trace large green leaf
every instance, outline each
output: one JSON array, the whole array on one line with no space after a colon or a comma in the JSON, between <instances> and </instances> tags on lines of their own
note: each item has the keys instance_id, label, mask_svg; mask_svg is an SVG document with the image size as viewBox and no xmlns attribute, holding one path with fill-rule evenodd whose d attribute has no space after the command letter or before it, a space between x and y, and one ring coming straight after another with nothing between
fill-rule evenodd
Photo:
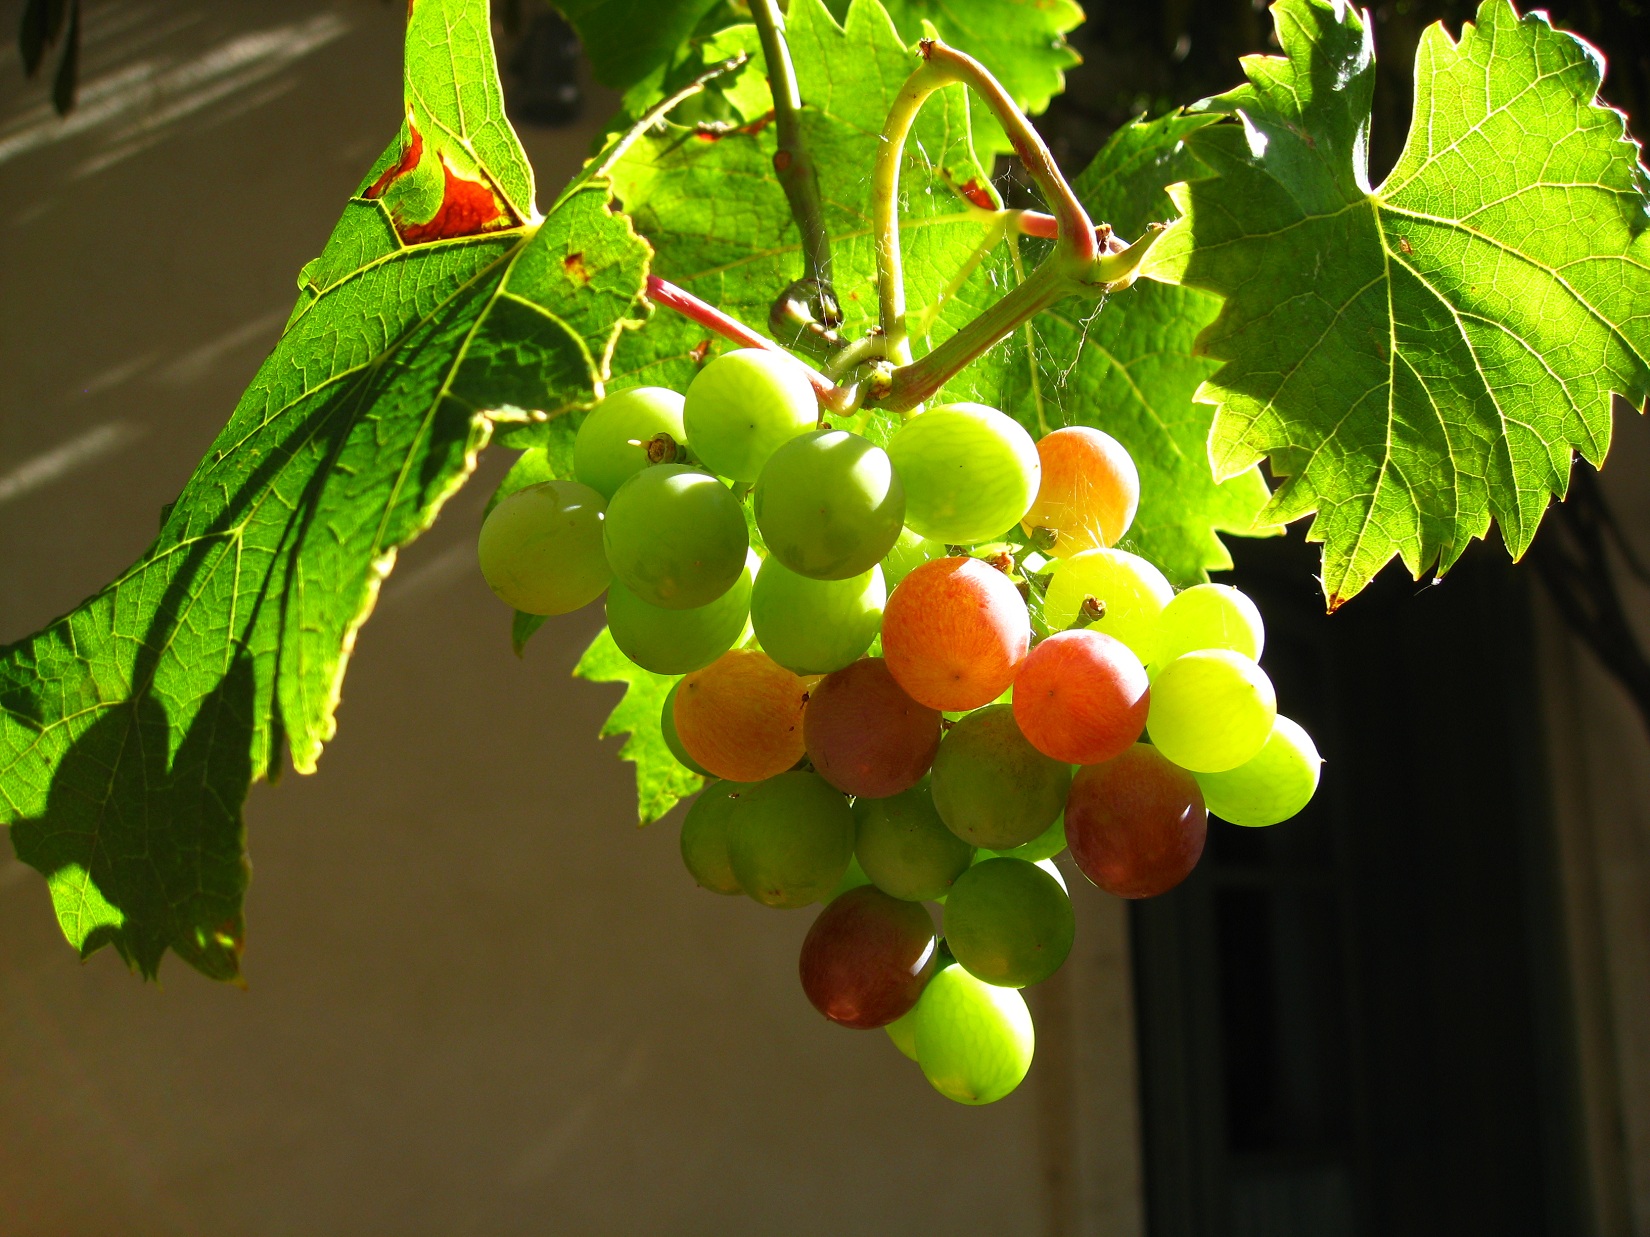
<instances>
[{"instance_id":1,"label":"large green leaf","mask_svg":"<svg viewBox=\"0 0 1650 1237\"><path fill-rule=\"evenodd\" d=\"M1331 607L1356 593L1396 554L1414 575L1447 569L1494 518L1515 557L1528 546L1551 495L1565 493L1573 450L1596 464L1608 448L1612 391L1641 404L1650 386L1650 271L1646 179L1620 115L1595 101L1603 66L1596 52L1535 14L1520 17L1505 0L1487 0L1456 42L1435 24L1417 49L1415 119L1402 157L1382 187L1369 189L1365 152L1374 74L1370 34L1355 9L1325 0L1283 0L1273 9L1285 56L1248 59L1249 84L1206 104L1232 118L1187 138L1196 155L1217 174L1175 190L1186 218L1158 243L1149 273L1227 297L1202 346L1223 364L1199 395L1217 406L1210 449L1217 473L1231 477L1266 456L1281 483L1266 514L1278 523L1316 512L1310 535L1324 543L1323 586Z\"/></svg>"},{"instance_id":2,"label":"large green leaf","mask_svg":"<svg viewBox=\"0 0 1650 1237\"><path fill-rule=\"evenodd\" d=\"M312 771L333 724L348 653L400 548L416 537L469 474L498 414L521 420L590 404L602 381L602 359L625 324L644 282L648 252L594 181L565 196L542 222L533 215L531 173L502 115L483 0L417 0L407 25L407 124L349 204L325 251L301 275L299 301L283 336L165 519L156 543L125 575L44 632L0 651L0 812L20 857L46 875L64 933L83 954L110 943L142 973L153 976L167 947L215 978L238 975L246 868L241 808L251 780L277 772L283 742L299 772Z\"/></svg>"},{"instance_id":3,"label":"large green leaf","mask_svg":"<svg viewBox=\"0 0 1650 1237\"><path fill-rule=\"evenodd\" d=\"M705 15L715 8L721 0L553 0L577 31L599 82L619 90L630 87L670 61L680 45Z\"/></svg>"}]
</instances>

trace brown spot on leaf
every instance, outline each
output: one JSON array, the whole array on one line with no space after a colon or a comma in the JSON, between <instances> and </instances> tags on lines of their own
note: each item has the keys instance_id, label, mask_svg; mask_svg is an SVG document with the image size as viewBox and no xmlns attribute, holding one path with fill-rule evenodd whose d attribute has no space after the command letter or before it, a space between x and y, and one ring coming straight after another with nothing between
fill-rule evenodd
<instances>
[{"instance_id":1,"label":"brown spot on leaf","mask_svg":"<svg viewBox=\"0 0 1650 1237\"><path fill-rule=\"evenodd\" d=\"M1412 247L1406 238L1400 236L1399 243L1401 251L1406 255L1412 255L1413 251Z\"/></svg>"},{"instance_id":2,"label":"brown spot on leaf","mask_svg":"<svg viewBox=\"0 0 1650 1237\"><path fill-rule=\"evenodd\" d=\"M591 276L584 262L582 252L575 252L566 256L563 260L564 270L569 278L578 283L587 285L590 281Z\"/></svg>"},{"instance_id":3,"label":"brown spot on leaf","mask_svg":"<svg viewBox=\"0 0 1650 1237\"><path fill-rule=\"evenodd\" d=\"M458 177L443 159L442 166L445 182L441 205L430 220L412 225L396 220L398 230L404 242L414 244L472 236L513 226L515 221L490 185Z\"/></svg>"},{"instance_id":4,"label":"brown spot on leaf","mask_svg":"<svg viewBox=\"0 0 1650 1237\"><path fill-rule=\"evenodd\" d=\"M386 192L392 183L416 168L422 156L423 146L422 136L409 119L408 128L410 139L398 163L384 172L366 192L365 196L370 199L376 199Z\"/></svg>"},{"instance_id":5,"label":"brown spot on leaf","mask_svg":"<svg viewBox=\"0 0 1650 1237\"><path fill-rule=\"evenodd\" d=\"M971 178L960 187L960 191L965 198L974 205L983 209L992 210L996 208L996 204L988 190L980 182L977 178Z\"/></svg>"}]
</instances>

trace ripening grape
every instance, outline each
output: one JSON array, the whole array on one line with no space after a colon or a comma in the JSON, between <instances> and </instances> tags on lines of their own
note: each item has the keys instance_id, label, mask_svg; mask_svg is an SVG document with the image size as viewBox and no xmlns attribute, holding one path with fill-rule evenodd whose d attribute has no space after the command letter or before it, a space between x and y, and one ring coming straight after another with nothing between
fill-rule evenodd
<instances>
[{"instance_id":1,"label":"ripening grape","mask_svg":"<svg viewBox=\"0 0 1650 1237\"><path fill-rule=\"evenodd\" d=\"M1205 649L1228 649L1257 662L1264 646L1264 625L1258 609L1246 595L1231 586L1210 583L1193 586L1177 594L1164 609L1159 617L1154 659L1160 667L1185 653Z\"/></svg>"},{"instance_id":2,"label":"ripening grape","mask_svg":"<svg viewBox=\"0 0 1650 1237\"><path fill-rule=\"evenodd\" d=\"M906 523L922 536L953 544L969 545L994 539L1016 525L1031 506L1039 486L1040 465L1035 444L1028 433L1011 417L980 404L962 403L938 407L907 420L891 440L887 451L906 490Z\"/></svg>"},{"instance_id":3,"label":"ripening grape","mask_svg":"<svg viewBox=\"0 0 1650 1237\"><path fill-rule=\"evenodd\" d=\"M845 874L853 854L854 821L845 797L812 772L786 772L742 789L729 818L729 855L731 867L743 890L757 902L776 908L797 908L822 899L831 892Z\"/></svg>"},{"instance_id":4,"label":"ripening grape","mask_svg":"<svg viewBox=\"0 0 1650 1237\"><path fill-rule=\"evenodd\" d=\"M738 797L750 787L723 781L713 781L706 786L694 800L683 821L680 842L681 854L685 865L698 885L726 896L744 892L733 872L729 855L729 826Z\"/></svg>"},{"instance_id":5,"label":"ripening grape","mask_svg":"<svg viewBox=\"0 0 1650 1237\"><path fill-rule=\"evenodd\" d=\"M755 482L768 458L787 441L814 428L818 418L818 403L801 362L768 349L739 349L713 359L695 376L686 393L682 417L690 445L700 460L718 475L742 482Z\"/></svg>"},{"instance_id":6,"label":"ripening grape","mask_svg":"<svg viewBox=\"0 0 1650 1237\"><path fill-rule=\"evenodd\" d=\"M975 848L951 832L940 818L926 786L919 785L887 798L860 798L852 805L856 824L856 856L867 877L881 890L896 898L918 901L933 900L946 896L954 881L969 868Z\"/></svg>"},{"instance_id":7,"label":"ripening grape","mask_svg":"<svg viewBox=\"0 0 1650 1237\"><path fill-rule=\"evenodd\" d=\"M1139 477L1134 461L1122 444L1103 431L1085 426L1069 426L1047 434L1035 444L1041 465L1041 483L1034 503L1021 522L1028 534L1043 527L1056 535L1051 554L1062 559L1086 550L1113 546L1131 526L1139 500Z\"/></svg>"},{"instance_id":8,"label":"ripening grape","mask_svg":"<svg viewBox=\"0 0 1650 1237\"><path fill-rule=\"evenodd\" d=\"M948 556L944 543L924 538L908 528L902 528L898 538L883 560L881 565L886 587L891 590L897 587L912 570L926 562Z\"/></svg>"},{"instance_id":9,"label":"ripening grape","mask_svg":"<svg viewBox=\"0 0 1650 1237\"><path fill-rule=\"evenodd\" d=\"M947 945L959 963L978 979L997 985L1018 988L1041 982L1056 972L1068 957L1075 936L1075 919L1070 900L1060 882L1036 864L1015 858L991 858L972 866L956 880L945 905L944 922Z\"/></svg>"},{"instance_id":10,"label":"ripening grape","mask_svg":"<svg viewBox=\"0 0 1650 1237\"><path fill-rule=\"evenodd\" d=\"M751 620L758 642L776 662L797 673L827 673L847 667L864 654L879 630L886 597L880 570L875 566L861 576L838 580L811 579L796 573L772 556L762 563L750 601Z\"/></svg>"},{"instance_id":11,"label":"ripening grape","mask_svg":"<svg viewBox=\"0 0 1650 1237\"><path fill-rule=\"evenodd\" d=\"M609 630L621 651L640 667L659 674L682 674L707 666L739 642L746 631L751 608L753 580L762 560L752 551L747 554L746 567L732 587L708 604L690 609L667 609L645 603L617 579L610 585L606 607Z\"/></svg>"},{"instance_id":12,"label":"ripening grape","mask_svg":"<svg viewBox=\"0 0 1650 1237\"><path fill-rule=\"evenodd\" d=\"M882 626L883 654L895 679L915 700L941 711L963 711L995 701L1010 685L1029 649L1031 632L1028 610L1017 588L1002 572L974 558L953 557L929 561L911 572L888 599Z\"/></svg>"},{"instance_id":13,"label":"ripening grape","mask_svg":"<svg viewBox=\"0 0 1650 1237\"><path fill-rule=\"evenodd\" d=\"M948 827L961 838L977 846L998 850L1019 846L1041 835L1063 810L1072 776L1069 765L1042 754L1027 741L1016 723L1012 704L996 704L977 710L955 724L943 740L933 763L930 787L936 809Z\"/></svg>"},{"instance_id":14,"label":"ripening grape","mask_svg":"<svg viewBox=\"0 0 1650 1237\"><path fill-rule=\"evenodd\" d=\"M1027 843L1003 850L980 852L984 855L1016 858L1035 863L1051 860L1067 848L1067 841L1063 814L1041 834Z\"/></svg>"},{"instance_id":15,"label":"ripening grape","mask_svg":"<svg viewBox=\"0 0 1650 1237\"><path fill-rule=\"evenodd\" d=\"M883 658L863 658L819 681L811 692L804 718L805 746L817 772L842 791L865 799L892 796L913 786L926 774L941 740L941 714L913 700L893 678Z\"/></svg>"},{"instance_id":16,"label":"ripening grape","mask_svg":"<svg viewBox=\"0 0 1650 1237\"><path fill-rule=\"evenodd\" d=\"M895 544L901 532L905 509L904 489L885 451L858 435L835 429L803 434L783 444L765 463L752 496L754 516L771 556L797 574L818 580L841 580L862 575L876 566Z\"/></svg>"},{"instance_id":17,"label":"ripening grape","mask_svg":"<svg viewBox=\"0 0 1650 1237\"><path fill-rule=\"evenodd\" d=\"M1013 712L1023 734L1041 753L1071 764L1091 764L1110 759L1134 744L1145 727L1148 709L1149 680L1145 668L1125 643L1094 630L1071 630L1052 635L1031 651L1014 680Z\"/></svg>"},{"instance_id":18,"label":"ripening grape","mask_svg":"<svg viewBox=\"0 0 1650 1237\"><path fill-rule=\"evenodd\" d=\"M1152 744L1174 763L1194 772L1213 773L1232 769L1258 754L1271 732L1276 714L1276 700L1271 682L1255 663L1231 650L1207 649L1184 654L1163 667L1152 682L1148 726Z\"/></svg>"},{"instance_id":19,"label":"ripening grape","mask_svg":"<svg viewBox=\"0 0 1650 1237\"><path fill-rule=\"evenodd\" d=\"M1299 813L1310 801L1318 784L1321 760L1309 734L1295 722L1280 715L1260 752L1245 763L1224 772L1196 775L1209 812L1231 823L1251 827L1277 824Z\"/></svg>"},{"instance_id":20,"label":"ripening grape","mask_svg":"<svg viewBox=\"0 0 1650 1237\"><path fill-rule=\"evenodd\" d=\"M934 1088L951 1100L972 1105L989 1104L1011 1093L1027 1075L1033 1055L1035 1038L1031 1015L1019 990L983 983L959 965L941 968L930 980L916 1009L914 1046L918 1063Z\"/></svg>"},{"instance_id":21,"label":"ripening grape","mask_svg":"<svg viewBox=\"0 0 1650 1237\"><path fill-rule=\"evenodd\" d=\"M869 885L839 895L824 908L808 932L801 950L799 969L803 990L816 1009L830 1020L857 1030L886 1026L913 1009L936 966L937 943L928 911L918 903L898 900Z\"/></svg>"},{"instance_id":22,"label":"ripening grape","mask_svg":"<svg viewBox=\"0 0 1650 1237\"><path fill-rule=\"evenodd\" d=\"M1044 616L1050 631L1071 627L1077 620L1086 600L1091 597L1103 606L1104 614L1088 628L1114 637L1126 643L1144 665L1153 661L1158 621L1163 610L1174 596L1173 588L1158 569L1140 556L1117 550L1099 548L1057 561L1045 595Z\"/></svg>"},{"instance_id":23,"label":"ripening grape","mask_svg":"<svg viewBox=\"0 0 1650 1237\"><path fill-rule=\"evenodd\" d=\"M1112 894L1130 899L1156 896L1178 885L1194 868L1203 850L1208 819L1199 785L1190 773L1176 766L1150 745L1140 743L1111 761L1082 768L1073 781L1066 811L1066 833L1074 861L1089 880Z\"/></svg>"},{"instance_id":24,"label":"ripening grape","mask_svg":"<svg viewBox=\"0 0 1650 1237\"><path fill-rule=\"evenodd\" d=\"M912 1061L916 1060L915 1034L917 1017L915 1006L913 1009L883 1028L890 1039L902 1054Z\"/></svg>"},{"instance_id":25,"label":"ripening grape","mask_svg":"<svg viewBox=\"0 0 1650 1237\"><path fill-rule=\"evenodd\" d=\"M478 543L478 555L483 575L495 595L518 610L538 615L557 615L579 609L599 596L613 578L602 549L605 504L600 494L577 482L554 480L529 486L501 500L484 521Z\"/></svg>"},{"instance_id":26,"label":"ripening grape","mask_svg":"<svg viewBox=\"0 0 1650 1237\"><path fill-rule=\"evenodd\" d=\"M673 713L679 739L689 754L713 775L735 781L758 782L790 769L803 757L803 712L811 681L788 672L758 650L736 649L724 654L709 666L687 675L678 686Z\"/></svg>"},{"instance_id":27,"label":"ripening grape","mask_svg":"<svg viewBox=\"0 0 1650 1237\"><path fill-rule=\"evenodd\" d=\"M686 438L682 420L683 396L661 387L637 387L613 394L594 407L580 426L573 446L573 466L576 479L610 499L624 481L652 463L674 462L674 456L656 459L653 444L659 434L668 435L677 448L685 445Z\"/></svg>"},{"instance_id":28,"label":"ripening grape","mask_svg":"<svg viewBox=\"0 0 1650 1237\"><path fill-rule=\"evenodd\" d=\"M609 506L603 532L604 547L614 574L644 603L668 609L691 609L709 604L735 584L745 566L749 544L742 508L727 486L705 472L679 465L657 465L638 472L620 487Z\"/></svg>"},{"instance_id":29,"label":"ripening grape","mask_svg":"<svg viewBox=\"0 0 1650 1237\"><path fill-rule=\"evenodd\" d=\"M674 707L677 692L680 684L673 685L662 706L660 719L662 734L667 746L677 761L693 772L703 776L709 776L708 771L697 763L682 744L675 728Z\"/></svg>"}]
</instances>

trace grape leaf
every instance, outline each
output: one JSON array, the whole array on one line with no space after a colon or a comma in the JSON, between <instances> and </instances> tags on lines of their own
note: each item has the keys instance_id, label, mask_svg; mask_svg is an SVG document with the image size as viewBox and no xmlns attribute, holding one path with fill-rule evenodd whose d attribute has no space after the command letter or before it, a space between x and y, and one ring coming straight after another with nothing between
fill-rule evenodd
<instances>
[{"instance_id":1,"label":"grape leaf","mask_svg":"<svg viewBox=\"0 0 1650 1237\"><path fill-rule=\"evenodd\" d=\"M1257 533L1256 518L1269 497L1263 480L1253 466L1217 484L1206 453L1212 410L1193 402L1193 394L1215 366L1193 354L1197 336L1219 310L1218 298L1189 288L1142 282L1100 304L1068 300L1046 311L947 384L945 398L979 400L1012 413L1037 437L1066 424L1091 424L1115 436L1134 457L1141 476L1140 507L1123 546L1148 558L1179 586L1194 583L1232 563L1215 532ZM1215 118L1181 113L1150 121L1138 121L1117 131L1073 186L1093 218L1110 222L1122 237L1141 237L1149 225L1175 215L1164 188L1201 170L1184 142ZM1010 261L1001 259L963 292L945 318L953 326L965 322L1018 277Z\"/></svg>"},{"instance_id":2,"label":"grape leaf","mask_svg":"<svg viewBox=\"0 0 1650 1237\"><path fill-rule=\"evenodd\" d=\"M553 0L578 33L597 80L611 88L623 91L666 63L705 15L715 8L719 0L672 0L662 4L654 0Z\"/></svg>"},{"instance_id":3,"label":"grape leaf","mask_svg":"<svg viewBox=\"0 0 1650 1237\"><path fill-rule=\"evenodd\" d=\"M407 122L350 202L320 257L305 268L293 317L138 564L46 631L0 650L0 812L19 857L45 874L64 934L84 954L111 943L135 970L153 977L167 948L216 979L238 976L247 870L241 810L251 780L278 773L283 742L299 772L310 772L331 735L347 657L399 549L425 529L471 471L497 416L548 415L592 402L612 338L626 326L645 280L648 252L597 181L579 186L539 220L528 165L504 120L483 0L417 0L408 17L406 68Z\"/></svg>"},{"instance_id":4,"label":"grape leaf","mask_svg":"<svg viewBox=\"0 0 1650 1237\"><path fill-rule=\"evenodd\" d=\"M1231 477L1266 456L1281 483L1265 514L1279 523L1316 513L1309 536L1323 543L1323 587L1331 609L1356 593L1395 555L1416 575L1444 572L1493 519L1514 558L1527 548L1551 495L1565 493L1573 451L1598 464L1609 445L1611 392L1642 405L1650 383L1650 240L1646 236L1647 181L1620 114L1595 101L1603 66L1596 52L1535 13L1520 17L1506 0L1486 0L1457 42L1434 24L1417 48L1415 118L1403 153L1384 185L1369 189L1365 150L1374 77L1371 36L1354 8L1322 0L1282 0L1273 8L1284 56L1247 59L1249 83L1204 105L1230 119L1187 137L1194 154L1216 174L1175 189L1184 217L1155 248L1147 273L1224 295L1223 311L1201 339L1206 354L1224 363L1198 394L1216 407L1210 450L1217 474Z\"/></svg>"},{"instance_id":5,"label":"grape leaf","mask_svg":"<svg viewBox=\"0 0 1650 1237\"><path fill-rule=\"evenodd\" d=\"M636 765L639 824L646 825L664 816L678 800L699 791L705 780L678 762L665 743L660 721L663 704L677 678L659 675L636 666L619 649L605 626L574 668L574 675L592 682L624 682L627 690L605 723L599 737L627 734L620 756Z\"/></svg>"}]
</instances>

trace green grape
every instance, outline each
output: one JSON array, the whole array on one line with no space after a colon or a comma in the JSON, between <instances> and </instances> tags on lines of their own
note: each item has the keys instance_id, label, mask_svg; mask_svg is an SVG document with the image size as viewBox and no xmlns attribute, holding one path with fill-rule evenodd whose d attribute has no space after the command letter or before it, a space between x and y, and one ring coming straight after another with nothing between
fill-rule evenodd
<instances>
[{"instance_id":1,"label":"green grape","mask_svg":"<svg viewBox=\"0 0 1650 1237\"><path fill-rule=\"evenodd\" d=\"M1209 812L1231 823L1251 827L1274 825L1296 815L1311 799L1317 788L1322 761L1309 734L1298 723L1279 715L1261 751L1245 763L1224 772L1195 774Z\"/></svg>"},{"instance_id":2,"label":"green grape","mask_svg":"<svg viewBox=\"0 0 1650 1237\"><path fill-rule=\"evenodd\" d=\"M1017 858L1035 863L1051 859L1063 852L1067 846L1063 813L1044 832L1034 839L1019 846L1000 851L984 852L987 857L996 856Z\"/></svg>"},{"instance_id":3,"label":"green grape","mask_svg":"<svg viewBox=\"0 0 1650 1237\"><path fill-rule=\"evenodd\" d=\"M751 623L761 647L776 662L797 674L822 674L845 668L863 655L878 632L886 596L880 571L875 565L863 575L844 580L817 580L796 574L772 556L763 563L750 598Z\"/></svg>"},{"instance_id":4,"label":"green grape","mask_svg":"<svg viewBox=\"0 0 1650 1237\"><path fill-rule=\"evenodd\" d=\"M676 729L674 717L674 707L676 695L681 683L677 682L667 695L662 707L660 720L663 737L667 746L677 761L691 771L705 777L710 777L708 771L695 761L682 744Z\"/></svg>"},{"instance_id":5,"label":"green grape","mask_svg":"<svg viewBox=\"0 0 1650 1237\"><path fill-rule=\"evenodd\" d=\"M916 1046L915 1041L917 1014L918 1009L914 1008L883 1028L899 1051L909 1059L916 1061Z\"/></svg>"},{"instance_id":6,"label":"green grape","mask_svg":"<svg viewBox=\"0 0 1650 1237\"><path fill-rule=\"evenodd\" d=\"M894 545L884 558L881 565L886 587L890 592L912 571L923 563L934 559L946 557L948 552L944 543L924 538L908 528L903 528Z\"/></svg>"},{"instance_id":7,"label":"green grape","mask_svg":"<svg viewBox=\"0 0 1650 1237\"><path fill-rule=\"evenodd\" d=\"M872 883L863 870L857 858L850 859L849 866L838 883L823 900L827 905L843 893Z\"/></svg>"},{"instance_id":8,"label":"green grape","mask_svg":"<svg viewBox=\"0 0 1650 1237\"><path fill-rule=\"evenodd\" d=\"M1030 1013L1019 990L983 983L958 964L941 969L930 981L916 1007L914 1045L917 1062L934 1088L953 1101L977 1106L997 1101L1013 1091L1029 1071L1036 1039Z\"/></svg>"},{"instance_id":9,"label":"green grape","mask_svg":"<svg viewBox=\"0 0 1650 1237\"><path fill-rule=\"evenodd\" d=\"M1015 526L1030 508L1040 485L1041 466L1034 441L1016 421L996 410L978 404L962 403L938 407L907 420L892 438L887 451L906 490L906 523L922 536L953 544L969 545L993 539Z\"/></svg>"},{"instance_id":10,"label":"green grape","mask_svg":"<svg viewBox=\"0 0 1650 1237\"><path fill-rule=\"evenodd\" d=\"M1152 743L1165 758L1192 773L1217 773L1236 768L1259 753L1272 730L1277 706L1271 682L1255 663L1229 650L1209 649L1184 654L1160 669L1152 684L1147 727Z\"/></svg>"},{"instance_id":11,"label":"green grape","mask_svg":"<svg viewBox=\"0 0 1650 1237\"><path fill-rule=\"evenodd\" d=\"M705 605L689 609L668 609L647 604L617 579L610 587L606 607L609 628L616 644L631 661L655 674L685 674L709 665L741 640L748 628L754 577L762 562L753 550L747 554L746 567L730 589Z\"/></svg>"},{"instance_id":12,"label":"green grape","mask_svg":"<svg viewBox=\"0 0 1650 1237\"><path fill-rule=\"evenodd\" d=\"M556 615L579 609L599 596L613 578L602 550L605 505L600 494L577 482L554 480L531 485L498 502L484 522L478 541L478 557L485 580L499 598L525 614Z\"/></svg>"},{"instance_id":13,"label":"green grape","mask_svg":"<svg viewBox=\"0 0 1650 1237\"><path fill-rule=\"evenodd\" d=\"M738 580L746 562L749 542L742 506L725 485L705 472L679 465L657 465L636 473L616 491L603 525L603 544L614 575L645 603L663 608L683 610L704 606L726 593Z\"/></svg>"},{"instance_id":14,"label":"green grape","mask_svg":"<svg viewBox=\"0 0 1650 1237\"><path fill-rule=\"evenodd\" d=\"M1040 982L1058 970L1069 954L1075 935L1074 913L1061 881L1037 865L1020 859L998 857L973 865L956 880L945 906L945 940L958 962L976 977L993 984L1017 988Z\"/></svg>"},{"instance_id":15,"label":"green grape","mask_svg":"<svg viewBox=\"0 0 1650 1237\"><path fill-rule=\"evenodd\" d=\"M764 466L753 493L753 513L769 553L795 573L818 580L839 580L861 575L876 565L898 540L905 511L904 489L885 451L858 435L835 429L803 434L779 446Z\"/></svg>"},{"instance_id":16,"label":"green grape","mask_svg":"<svg viewBox=\"0 0 1650 1237\"><path fill-rule=\"evenodd\" d=\"M1258 609L1246 595L1231 586L1210 583L1193 586L1177 594L1166 606L1159 617L1154 657L1158 664L1164 664L1185 653L1210 648L1228 649L1257 662L1264 645L1264 625Z\"/></svg>"},{"instance_id":17,"label":"green grape","mask_svg":"<svg viewBox=\"0 0 1650 1237\"><path fill-rule=\"evenodd\" d=\"M1026 843L1040 836L1062 812L1072 777L1071 767L1036 750L1020 732L1010 704L993 704L972 712L954 725L941 743L932 767L931 790L935 807L950 830L968 842L992 849L1005 849Z\"/></svg>"},{"instance_id":18,"label":"green grape","mask_svg":"<svg viewBox=\"0 0 1650 1237\"><path fill-rule=\"evenodd\" d=\"M934 900L944 897L956 879L969 868L975 849L948 829L934 808L927 784L921 784L887 798L857 799L854 803L857 860L872 883L893 897L911 900Z\"/></svg>"},{"instance_id":19,"label":"green grape","mask_svg":"<svg viewBox=\"0 0 1650 1237\"><path fill-rule=\"evenodd\" d=\"M681 854L686 867L699 885L714 892L729 895L742 893L743 889L734 873L729 856L729 831L734 809L740 797L750 787L726 781L710 781L694 800L684 818L680 838Z\"/></svg>"},{"instance_id":20,"label":"green grape","mask_svg":"<svg viewBox=\"0 0 1650 1237\"><path fill-rule=\"evenodd\" d=\"M1092 597L1104 606L1104 614L1089 627L1126 643L1144 665L1153 661L1160 615L1174 597L1173 587L1157 568L1141 557L1114 549L1094 549L1057 561L1045 595L1043 615L1051 632L1065 629L1077 622L1086 599Z\"/></svg>"},{"instance_id":21,"label":"green grape","mask_svg":"<svg viewBox=\"0 0 1650 1237\"><path fill-rule=\"evenodd\" d=\"M692 450L713 472L736 481L755 482L770 456L787 441L816 427L819 406L802 364L778 352L762 349L739 349L713 359L696 375L685 394L683 421Z\"/></svg>"},{"instance_id":22,"label":"green grape","mask_svg":"<svg viewBox=\"0 0 1650 1237\"><path fill-rule=\"evenodd\" d=\"M686 445L682 416L683 396L661 387L634 387L607 397L590 412L580 426L573 445L573 465L576 478L610 500L621 484L651 463L674 462L674 457L660 459L650 446L659 434L668 435L678 448Z\"/></svg>"},{"instance_id":23,"label":"green grape","mask_svg":"<svg viewBox=\"0 0 1650 1237\"><path fill-rule=\"evenodd\" d=\"M853 856L854 820L846 799L815 773L792 771L743 788L733 812L729 832L729 853L733 871L746 892L754 899L773 908L797 908L822 899L834 889L846 871Z\"/></svg>"}]
</instances>

